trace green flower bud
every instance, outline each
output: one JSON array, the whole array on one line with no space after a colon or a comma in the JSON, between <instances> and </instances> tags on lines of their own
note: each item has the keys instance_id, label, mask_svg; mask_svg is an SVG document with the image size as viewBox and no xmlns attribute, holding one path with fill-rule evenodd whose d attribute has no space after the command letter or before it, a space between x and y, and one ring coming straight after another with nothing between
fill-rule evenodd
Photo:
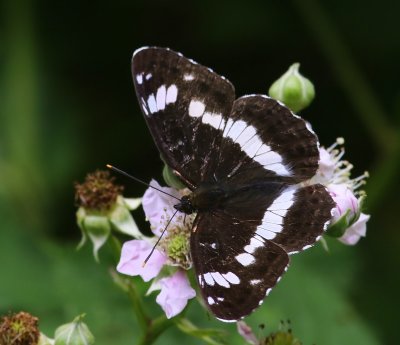
<instances>
[{"instance_id":1,"label":"green flower bud","mask_svg":"<svg viewBox=\"0 0 400 345\"><path fill-rule=\"evenodd\" d=\"M94 337L85 323L82 322L85 315L83 314L76 317L71 323L65 324L57 328L55 334L55 345L89 345L94 344Z\"/></svg>"},{"instance_id":2,"label":"green flower bud","mask_svg":"<svg viewBox=\"0 0 400 345\"><path fill-rule=\"evenodd\" d=\"M19 313L8 316L3 317L0 322L0 345L38 345L40 333L38 327L38 318L31 315L31 314L24 312L19 312Z\"/></svg>"},{"instance_id":3,"label":"green flower bud","mask_svg":"<svg viewBox=\"0 0 400 345\"><path fill-rule=\"evenodd\" d=\"M287 331L279 331L269 336L265 341L265 345L301 345L301 342L293 336L292 332L289 330Z\"/></svg>"},{"instance_id":4,"label":"green flower bud","mask_svg":"<svg viewBox=\"0 0 400 345\"><path fill-rule=\"evenodd\" d=\"M108 171L97 171L87 176L84 184L75 184L76 194L76 200L80 206L77 212L77 222L82 234L82 238L78 246L78 250L85 244L88 237L93 245L93 255L98 262L98 251L108 240L112 230L137 238L143 238L130 212L141 204L141 199L124 199L119 193L124 189L114 183L114 179L110 176Z\"/></svg>"},{"instance_id":5,"label":"green flower bud","mask_svg":"<svg viewBox=\"0 0 400 345\"><path fill-rule=\"evenodd\" d=\"M295 63L290 66L287 72L283 74L280 78L273 83L269 90L269 95L275 99L281 101L293 111L298 112L307 107L311 103L315 96L315 90L313 85L310 80L301 75L299 72L300 63Z\"/></svg>"}]
</instances>

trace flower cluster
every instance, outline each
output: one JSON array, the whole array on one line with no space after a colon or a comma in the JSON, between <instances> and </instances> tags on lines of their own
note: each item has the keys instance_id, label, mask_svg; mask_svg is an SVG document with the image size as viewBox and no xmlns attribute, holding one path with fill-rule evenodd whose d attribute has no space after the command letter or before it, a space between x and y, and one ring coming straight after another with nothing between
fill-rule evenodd
<instances>
[{"instance_id":1,"label":"flower cluster","mask_svg":"<svg viewBox=\"0 0 400 345\"><path fill-rule=\"evenodd\" d=\"M148 293L157 290L161 290L156 300L170 319L181 312L185 307L189 299L195 297L196 293L189 283L185 270L191 268L191 261L189 249L189 237L194 217L175 213L174 206L176 199L180 199L187 191L164 187L162 187L154 180L149 185L158 189L148 188L143 196L142 203L146 218L150 223L152 231L156 237L132 240L124 243L119 264L116 269L121 273L133 276L140 275L145 282L154 279ZM156 246L156 238L162 236L160 243Z\"/></svg>"},{"instance_id":2,"label":"flower cluster","mask_svg":"<svg viewBox=\"0 0 400 345\"><path fill-rule=\"evenodd\" d=\"M333 214L332 220L327 232L331 236L336 237L345 244L350 245L356 244L360 238L366 236L366 223L371 216L362 213L363 202L366 196L365 191L358 189L365 184L365 180L368 176L367 172L356 178L352 179L350 177L351 171L353 167L348 161L342 160L344 154L344 150L343 146L344 142L344 138L338 138L334 144L326 149L323 147L320 148L320 157L319 168L316 175L311 180L312 183L320 183L326 186L336 204Z\"/></svg>"},{"instance_id":3,"label":"flower cluster","mask_svg":"<svg viewBox=\"0 0 400 345\"><path fill-rule=\"evenodd\" d=\"M150 223L154 237L144 237L128 241L123 245L119 264L116 269L121 273L133 276L140 275L145 282L153 280L148 293L161 290L156 300L169 318L179 314L185 307L189 299L195 297L195 291L190 285L185 271L192 267L189 244L190 233L193 222L194 216L177 213L174 206L188 190L165 187L161 187L157 182L153 180L143 196L142 203L146 218ZM327 149L321 147L319 168L316 174L308 183L320 183L325 185L336 203L336 207L333 211L331 224L327 232L331 236L336 237L342 242L349 245L355 244L366 232L366 223L370 216L361 212L362 205L365 195L364 191L358 191L359 187L365 183L366 173L355 179L349 178L352 166L349 162L341 160L344 154L343 139L338 139L336 143ZM158 243L157 238L161 238Z\"/></svg>"}]
</instances>

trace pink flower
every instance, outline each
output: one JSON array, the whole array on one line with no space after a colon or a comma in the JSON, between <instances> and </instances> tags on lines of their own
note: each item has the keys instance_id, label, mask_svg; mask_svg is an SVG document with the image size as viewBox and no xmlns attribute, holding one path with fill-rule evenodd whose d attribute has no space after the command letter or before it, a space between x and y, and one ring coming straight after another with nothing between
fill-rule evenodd
<instances>
[{"instance_id":1,"label":"pink flower","mask_svg":"<svg viewBox=\"0 0 400 345\"><path fill-rule=\"evenodd\" d=\"M173 275L169 277L161 279L159 282L161 286L161 292L157 297L156 301L162 308L166 314L167 318L170 319L178 314L186 307L188 300L196 296L195 290L191 287L186 275L183 271L179 270Z\"/></svg>"},{"instance_id":2,"label":"pink flower","mask_svg":"<svg viewBox=\"0 0 400 345\"><path fill-rule=\"evenodd\" d=\"M347 229L346 230L342 237L338 239L343 243L347 245L354 245L358 242L361 237L365 237L366 235L366 224L370 217L371 216L361 213L359 219L351 226Z\"/></svg>"},{"instance_id":3,"label":"pink flower","mask_svg":"<svg viewBox=\"0 0 400 345\"><path fill-rule=\"evenodd\" d=\"M143 196L142 203L146 218L150 222L151 228L153 232L156 236L160 236L165 227L167 222L170 218L174 214L175 210L173 206L179 201L174 198L175 197L179 199L182 197L177 190L172 188L164 187L160 186L157 181L153 180L149 184L165 192L174 196L174 197L169 196L163 193L152 188L148 188L145 192Z\"/></svg>"},{"instance_id":4,"label":"pink flower","mask_svg":"<svg viewBox=\"0 0 400 345\"><path fill-rule=\"evenodd\" d=\"M161 252L155 249L150 259L143 268L143 264L152 249L153 245L150 241L142 240L131 240L123 244L120 260L117 267L117 271L124 274L132 276L140 275L144 281L148 281L156 277L167 260L166 256Z\"/></svg>"},{"instance_id":5,"label":"pink flower","mask_svg":"<svg viewBox=\"0 0 400 345\"><path fill-rule=\"evenodd\" d=\"M189 299L195 297L196 293L190 284L182 267L186 269L191 267L190 255L186 252L189 247L188 243L193 217L177 215L169 222L176 210L174 206L182 196L179 191L172 188L162 187L153 179L150 185L171 195L169 196L151 188L147 189L142 199L143 208L147 219L150 223L153 233L157 236L153 239L149 238L142 240L132 240L125 243L122 248L121 257L117 269L121 273L133 276L140 275L146 282L155 278L148 292L162 289L156 300L170 319L181 312L186 306ZM151 251L155 242L155 238L159 237L168 224L167 232L163 237L144 267L143 263ZM173 275L166 277L160 277L160 273L164 265L174 266ZM181 267L176 271L176 266Z\"/></svg>"},{"instance_id":6,"label":"pink flower","mask_svg":"<svg viewBox=\"0 0 400 345\"><path fill-rule=\"evenodd\" d=\"M340 217L348 212L347 221L350 223L357 215L359 211L359 205L358 200L353 193L348 187L347 185L343 184L330 184L327 188L336 204L336 207L333 212L333 223L340 218Z\"/></svg>"}]
</instances>

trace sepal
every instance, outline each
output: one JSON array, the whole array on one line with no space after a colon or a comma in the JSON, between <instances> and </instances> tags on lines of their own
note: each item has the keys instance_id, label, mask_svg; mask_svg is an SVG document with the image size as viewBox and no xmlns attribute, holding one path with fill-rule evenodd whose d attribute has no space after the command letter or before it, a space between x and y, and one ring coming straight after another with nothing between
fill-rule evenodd
<instances>
[{"instance_id":1,"label":"sepal","mask_svg":"<svg viewBox=\"0 0 400 345\"><path fill-rule=\"evenodd\" d=\"M65 324L57 328L55 334L55 345L89 345L94 344L94 336L90 331L87 325L82 321L85 315L85 313L76 317L71 323Z\"/></svg>"}]
</instances>

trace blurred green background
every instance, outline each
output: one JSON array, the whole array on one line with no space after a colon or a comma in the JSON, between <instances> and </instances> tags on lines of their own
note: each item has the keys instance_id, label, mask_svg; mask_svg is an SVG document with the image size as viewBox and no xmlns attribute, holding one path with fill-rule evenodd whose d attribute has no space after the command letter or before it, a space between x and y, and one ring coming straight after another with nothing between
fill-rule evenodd
<instances>
[{"instance_id":1,"label":"blurred green background","mask_svg":"<svg viewBox=\"0 0 400 345\"><path fill-rule=\"evenodd\" d=\"M26 310L39 317L42 331L51 337L57 325L69 321L82 312L88 313L86 320L96 337L96 344L134 344L139 331L127 297L110 281L108 273L110 255L107 247L100 252L101 264L94 264L89 245L79 252L74 251L80 237L75 221L73 182L83 180L86 173L111 163L148 181L153 177L161 179L162 164L139 110L130 75L131 52L144 45L168 46L228 77L236 87L237 95L249 93L266 93L270 84L284 72L292 62L300 62L302 72L313 81L317 92L316 101L301 114L312 123L323 145L328 146L340 135L346 139L346 158L354 164L354 177L368 169L371 176L366 189L369 194L367 213L373 214L368 225L368 236L355 247L346 247L331 241L328 255L319 245L294 259L291 269L260 309L249 318L250 325L266 324L265 333L276 330L281 319L290 319L295 334L306 344L398 344L400 240L399 224L400 96L398 63L400 59L399 3L388 0L374 1L261 0L255 1L137 1L131 0L95 1L1 0L0 16L0 312ZM241 344L233 326L213 321L196 302L191 304L188 315L195 323L204 327L224 327L230 332L229 343ZM157 344L175 344L177 340L193 344L202 343L171 328L158 339ZM127 196L141 196L145 187L118 177L119 182L125 184ZM146 306L152 314L161 313L152 296ZM135 215L141 227L146 227L139 210Z\"/></svg>"}]
</instances>

